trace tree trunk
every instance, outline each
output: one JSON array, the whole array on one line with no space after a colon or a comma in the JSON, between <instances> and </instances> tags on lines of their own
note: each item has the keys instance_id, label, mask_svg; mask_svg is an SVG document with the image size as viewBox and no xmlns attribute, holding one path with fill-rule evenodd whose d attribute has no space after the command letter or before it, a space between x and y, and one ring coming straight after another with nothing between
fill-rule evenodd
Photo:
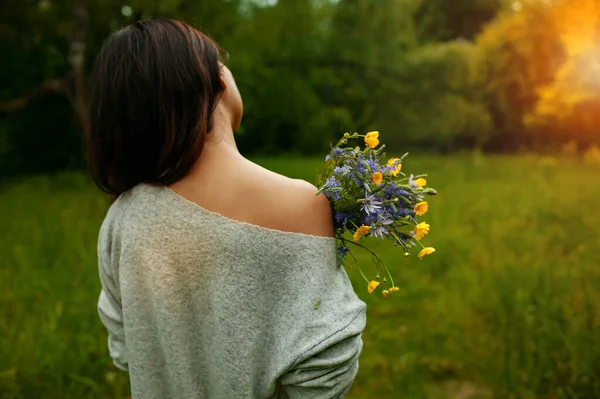
<instances>
[{"instance_id":1,"label":"tree trunk","mask_svg":"<svg viewBox=\"0 0 600 399\"><path fill-rule=\"evenodd\" d=\"M71 66L70 77L71 90L70 91L70 98L77 122L79 125L83 134L87 134L90 123L90 119L88 107L88 102L86 78L85 63L86 36L88 25L88 15L85 0L74 0L74 21L68 60Z\"/></svg>"},{"instance_id":2,"label":"tree trunk","mask_svg":"<svg viewBox=\"0 0 600 399\"><path fill-rule=\"evenodd\" d=\"M70 47L68 57L70 68L68 79L54 79L43 82L39 87L35 88L19 97L6 101L0 101L0 113L9 113L16 112L27 107L31 103L48 92L58 92L67 95L71 103L74 113L75 119L83 134L87 133L90 124L85 65L86 35L88 27L88 15L85 0L74 0L73 30L72 30Z\"/></svg>"}]
</instances>

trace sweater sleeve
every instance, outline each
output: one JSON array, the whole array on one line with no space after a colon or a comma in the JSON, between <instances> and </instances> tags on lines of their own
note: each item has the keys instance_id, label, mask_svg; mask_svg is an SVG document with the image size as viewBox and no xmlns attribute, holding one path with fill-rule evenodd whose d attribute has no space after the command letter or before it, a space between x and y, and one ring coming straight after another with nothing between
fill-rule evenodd
<instances>
[{"instance_id":1,"label":"sweater sleeve","mask_svg":"<svg viewBox=\"0 0 600 399\"><path fill-rule=\"evenodd\" d=\"M282 397L288 399L309 399L342 398L350 389L359 369L358 360L363 345L361 335L365 322L365 314L361 312L345 327L311 349L300 358L295 366L280 379Z\"/></svg>"},{"instance_id":2,"label":"sweater sleeve","mask_svg":"<svg viewBox=\"0 0 600 399\"><path fill-rule=\"evenodd\" d=\"M363 346L362 333L366 324L366 305L358 298L344 269L336 265L336 250L335 241L315 240L305 243L297 253L297 260L290 272L284 279L287 284L287 291L300 293L274 302L278 303L287 302L293 318L294 331L288 331L287 349L295 356L279 379L279 393L283 398L296 399L320 399L341 398L349 391L358 372L360 354Z\"/></svg>"},{"instance_id":3,"label":"sweater sleeve","mask_svg":"<svg viewBox=\"0 0 600 399\"><path fill-rule=\"evenodd\" d=\"M98 311L101 320L108 332L108 345L109 353L116 367L124 371L128 371L128 364L126 354L124 331L120 306L114 306L109 298L109 294L103 289L100 294L98 305Z\"/></svg>"},{"instance_id":4,"label":"sweater sleeve","mask_svg":"<svg viewBox=\"0 0 600 399\"><path fill-rule=\"evenodd\" d=\"M128 371L128 363L126 351L125 337L119 287L111 273L110 260L110 246L106 245L108 240L104 234L104 230L101 230L98 246L99 274L102 287L99 298L97 308L100 319L107 330L108 334L108 345L109 353L116 367L124 371Z\"/></svg>"}]
</instances>

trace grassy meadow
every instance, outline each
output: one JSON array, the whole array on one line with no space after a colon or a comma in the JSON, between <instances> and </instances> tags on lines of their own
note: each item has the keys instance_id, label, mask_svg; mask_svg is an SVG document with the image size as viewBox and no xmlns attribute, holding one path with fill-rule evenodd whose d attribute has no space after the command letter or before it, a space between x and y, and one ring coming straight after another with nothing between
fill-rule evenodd
<instances>
[{"instance_id":1,"label":"grassy meadow","mask_svg":"<svg viewBox=\"0 0 600 399\"><path fill-rule=\"evenodd\" d=\"M403 170L429 173L429 185L439 190L439 196L431 198L427 220L432 226L426 241L438 250L421 262L414 256L406 260L398 248L373 241L396 276L400 291L385 299L378 292L369 296L357 270L348 271L360 296L368 303L368 321L359 373L349 398L421 398L426 399L509 398L600 398L600 261L600 166L574 160L462 155L445 158L410 156ZM0 185L0 398L123 399L129 395L127 376L111 365L106 346L106 334L95 311L99 287L96 260L96 237L108 203L83 173L70 172L51 176L29 177ZM286 175L313 181L321 159L256 159L266 167ZM358 260L370 265L369 256L361 254Z\"/></svg>"}]
</instances>

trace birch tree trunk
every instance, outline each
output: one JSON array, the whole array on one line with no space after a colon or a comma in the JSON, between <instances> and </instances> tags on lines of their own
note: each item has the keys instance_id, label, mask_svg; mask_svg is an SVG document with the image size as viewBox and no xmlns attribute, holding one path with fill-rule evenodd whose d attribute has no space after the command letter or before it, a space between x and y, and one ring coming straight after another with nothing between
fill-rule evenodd
<instances>
[{"instance_id":1,"label":"birch tree trunk","mask_svg":"<svg viewBox=\"0 0 600 399\"><path fill-rule=\"evenodd\" d=\"M86 0L74 0L74 21L69 54L68 58L71 68L70 75L70 85L69 96L72 104L76 119L81 129L82 133L87 134L90 121L88 106L87 83L85 67L86 39L86 35L88 28L89 18L86 5Z\"/></svg>"}]
</instances>

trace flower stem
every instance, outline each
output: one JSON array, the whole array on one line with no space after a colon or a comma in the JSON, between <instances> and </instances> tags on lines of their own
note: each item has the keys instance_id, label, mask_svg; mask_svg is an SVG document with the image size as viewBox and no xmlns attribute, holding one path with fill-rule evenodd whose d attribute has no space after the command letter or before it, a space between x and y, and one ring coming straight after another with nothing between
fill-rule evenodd
<instances>
[{"instance_id":1,"label":"flower stem","mask_svg":"<svg viewBox=\"0 0 600 399\"><path fill-rule=\"evenodd\" d=\"M370 282L366 276L365 276L360 267L359 265L358 267L359 271L367 283L371 283Z\"/></svg>"},{"instance_id":2,"label":"flower stem","mask_svg":"<svg viewBox=\"0 0 600 399\"><path fill-rule=\"evenodd\" d=\"M390 279L392 286L394 286L394 282L390 272L386 265L376 253L368 248L362 245L344 238L340 239L345 242L350 243L366 250L383 266L387 274ZM379 273L379 269L376 267L377 268L377 272ZM360 271L360 266L359 269Z\"/></svg>"}]
</instances>

